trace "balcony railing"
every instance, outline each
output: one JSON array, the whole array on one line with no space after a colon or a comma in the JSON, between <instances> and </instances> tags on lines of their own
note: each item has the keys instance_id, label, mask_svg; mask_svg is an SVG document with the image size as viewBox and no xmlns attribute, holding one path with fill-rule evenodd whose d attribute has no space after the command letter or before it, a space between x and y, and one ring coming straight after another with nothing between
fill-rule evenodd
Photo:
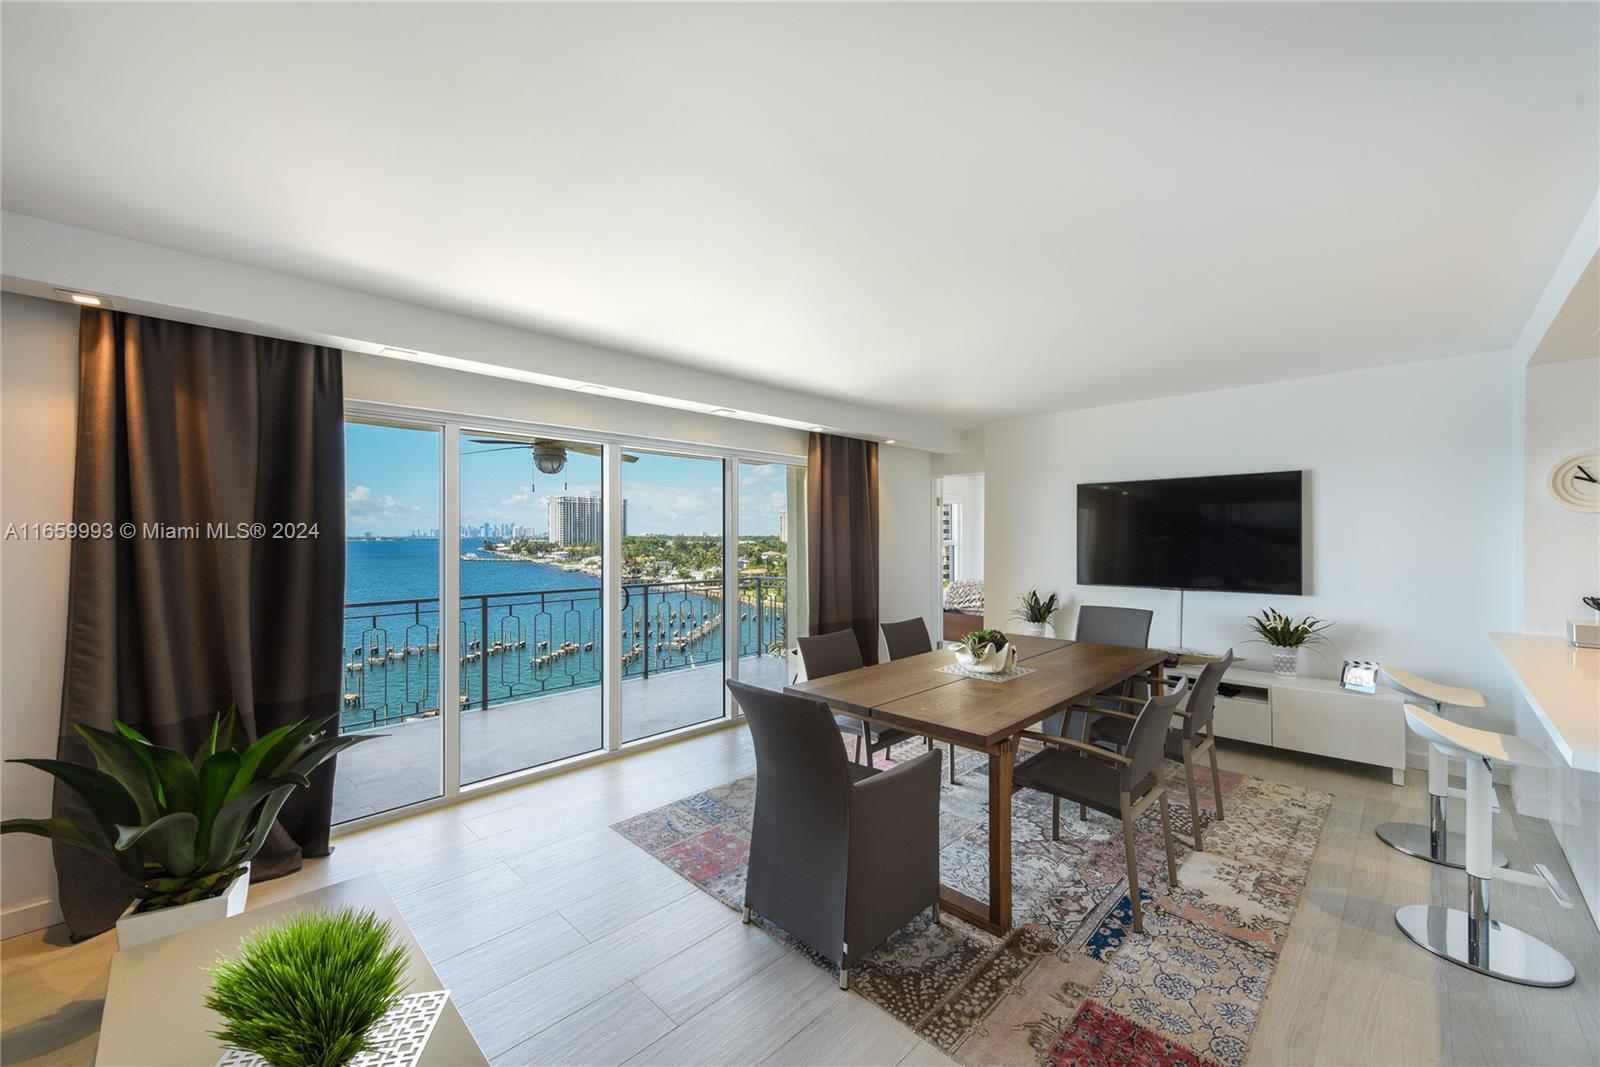
<instances>
[{"instance_id":1,"label":"balcony railing","mask_svg":"<svg viewBox=\"0 0 1600 1067\"><path fill-rule=\"evenodd\" d=\"M602 592L594 587L467 595L461 597L458 700L463 710L479 710L548 693L599 685L603 663ZM342 725L346 731L380 727L411 718L438 715L440 695L439 598L419 598L346 604ZM624 584L621 619L623 678L641 678L723 660L725 620L722 581L718 580ZM749 576L739 579L738 656L781 654L786 638L787 584L782 577Z\"/></svg>"}]
</instances>

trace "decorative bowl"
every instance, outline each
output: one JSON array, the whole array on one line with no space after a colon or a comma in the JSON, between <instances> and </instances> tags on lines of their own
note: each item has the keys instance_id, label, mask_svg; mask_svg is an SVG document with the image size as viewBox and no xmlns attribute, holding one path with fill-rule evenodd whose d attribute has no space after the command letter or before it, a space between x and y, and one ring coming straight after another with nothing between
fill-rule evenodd
<instances>
[{"instance_id":1,"label":"decorative bowl","mask_svg":"<svg viewBox=\"0 0 1600 1067\"><path fill-rule=\"evenodd\" d=\"M992 644L987 643L980 646L975 652L963 644L951 645L956 661L962 668L977 673L1001 673L1012 668L1016 664L1017 651L1015 645L1009 643L997 651Z\"/></svg>"}]
</instances>

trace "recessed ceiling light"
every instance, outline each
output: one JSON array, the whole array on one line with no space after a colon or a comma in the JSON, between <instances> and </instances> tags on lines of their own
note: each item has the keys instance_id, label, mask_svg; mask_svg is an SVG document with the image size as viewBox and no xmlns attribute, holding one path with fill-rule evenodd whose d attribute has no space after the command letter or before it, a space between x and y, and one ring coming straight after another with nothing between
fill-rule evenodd
<instances>
[{"instance_id":1,"label":"recessed ceiling light","mask_svg":"<svg viewBox=\"0 0 1600 1067\"><path fill-rule=\"evenodd\" d=\"M812 432L822 433L826 433L827 431L826 427L818 425L810 427Z\"/></svg>"},{"instance_id":2,"label":"recessed ceiling light","mask_svg":"<svg viewBox=\"0 0 1600 1067\"><path fill-rule=\"evenodd\" d=\"M383 356L394 358L404 358L417 356L419 354L416 350L411 350L390 346L383 347L379 354Z\"/></svg>"},{"instance_id":3,"label":"recessed ceiling light","mask_svg":"<svg viewBox=\"0 0 1600 1067\"><path fill-rule=\"evenodd\" d=\"M895 439L886 439L884 444L893 446L897 443Z\"/></svg>"},{"instance_id":4,"label":"recessed ceiling light","mask_svg":"<svg viewBox=\"0 0 1600 1067\"><path fill-rule=\"evenodd\" d=\"M734 409L723 407L711 409L710 413L718 415L732 415L736 413Z\"/></svg>"},{"instance_id":5,"label":"recessed ceiling light","mask_svg":"<svg viewBox=\"0 0 1600 1067\"><path fill-rule=\"evenodd\" d=\"M591 393L602 393L607 391L607 387L594 384L583 384L578 387L577 391Z\"/></svg>"},{"instance_id":6,"label":"recessed ceiling light","mask_svg":"<svg viewBox=\"0 0 1600 1067\"><path fill-rule=\"evenodd\" d=\"M110 301L100 296L83 292L58 288L54 291L62 298L83 306L98 307L110 307Z\"/></svg>"}]
</instances>

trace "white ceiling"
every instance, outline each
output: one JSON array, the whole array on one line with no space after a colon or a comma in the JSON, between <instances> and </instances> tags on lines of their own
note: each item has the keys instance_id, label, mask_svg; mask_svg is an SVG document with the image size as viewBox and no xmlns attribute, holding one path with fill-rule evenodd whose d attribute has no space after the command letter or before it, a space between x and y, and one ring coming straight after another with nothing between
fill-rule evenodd
<instances>
[{"instance_id":1,"label":"white ceiling","mask_svg":"<svg viewBox=\"0 0 1600 1067\"><path fill-rule=\"evenodd\" d=\"M3 204L5 209L628 349L696 367L971 425L989 418L1508 347L1516 338L1599 184L1597 5L470 5L6 5L3 17Z\"/></svg>"}]
</instances>

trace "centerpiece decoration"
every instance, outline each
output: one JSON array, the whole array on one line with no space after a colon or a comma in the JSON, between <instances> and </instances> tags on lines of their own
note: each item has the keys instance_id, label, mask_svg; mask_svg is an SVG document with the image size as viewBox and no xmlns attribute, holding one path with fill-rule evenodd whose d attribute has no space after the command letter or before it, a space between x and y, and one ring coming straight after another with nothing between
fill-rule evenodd
<instances>
[{"instance_id":1,"label":"centerpiece decoration","mask_svg":"<svg viewBox=\"0 0 1600 1067\"><path fill-rule=\"evenodd\" d=\"M1250 640L1268 644L1272 649L1273 673L1285 677L1296 677L1299 671L1302 648L1326 642L1326 637L1321 632L1333 624L1309 614L1298 621L1269 607L1258 615L1247 618L1247 624L1257 637Z\"/></svg>"},{"instance_id":2,"label":"centerpiece decoration","mask_svg":"<svg viewBox=\"0 0 1600 1067\"><path fill-rule=\"evenodd\" d=\"M212 1035L233 1048L252 1054L273 1067L340 1067L373 1048L372 1028L400 1003L409 955L389 923L379 920L374 913L350 910L302 912L253 933L241 943L238 957L221 959L209 972L213 982L204 1004L223 1018L225 1024Z\"/></svg>"},{"instance_id":3,"label":"centerpiece decoration","mask_svg":"<svg viewBox=\"0 0 1600 1067\"><path fill-rule=\"evenodd\" d=\"M1030 635L1054 638L1056 634L1051 620L1059 605L1059 598L1054 592L1046 598L1041 598L1037 590L1033 589L1019 597L1019 605L1012 615L1022 624L1021 629Z\"/></svg>"},{"instance_id":4,"label":"centerpiece decoration","mask_svg":"<svg viewBox=\"0 0 1600 1067\"><path fill-rule=\"evenodd\" d=\"M1001 673L1015 666L1017 655L1016 645L1010 643L1003 632L993 629L983 629L970 632L963 637L960 644L952 646L957 663L964 669L977 673Z\"/></svg>"},{"instance_id":5,"label":"centerpiece decoration","mask_svg":"<svg viewBox=\"0 0 1600 1067\"><path fill-rule=\"evenodd\" d=\"M192 757L153 743L128 724L116 721L114 732L73 724L97 764L93 768L55 759L12 759L49 773L78 795L88 811L88 819L9 819L0 824L0 833L29 833L83 848L111 863L135 883L136 902L117 923L118 945L123 949L244 911L249 864L265 842L279 812L294 789L310 784L309 774L344 748L379 735L325 736L323 730L334 719L300 720L272 730L251 744L236 707L216 714L209 735Z\"/></svg>"}]
</instances>

